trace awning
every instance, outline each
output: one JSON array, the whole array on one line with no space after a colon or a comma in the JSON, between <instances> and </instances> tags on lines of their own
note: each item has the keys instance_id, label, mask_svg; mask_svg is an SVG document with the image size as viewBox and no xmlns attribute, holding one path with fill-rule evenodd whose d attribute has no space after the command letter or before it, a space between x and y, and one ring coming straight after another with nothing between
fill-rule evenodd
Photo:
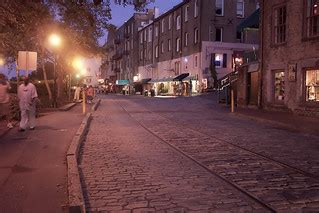
<instances>
[{"instance_id":1,"label":"awning","mask_svg":"<svg viewBox=\"0 0 319 213\"><path fill-rule=\"evenodd\" d=\"M197 80L196 76L188 76L181 81L184 81Z\"/></svg>"},{"instance_id":2,"label":"awning","mask_svg":"<svg viewBox=\"0 0 319 213\"><path fill-rule=\"evenodd\" d=\"M164 77L166 78L158 79L154 79L149 82L149 83L153 83L166 82L174 81L174 77Z\"/></svg>"},{"instance_id":3,"label":"awning","mask_svg":"<svg viewBox=\"0 0 319 213\"><path fill-rule=\"evenodd\" d=\"M146 84L150 82L151 80L151 78L145 78L147 79L143 79L138 83L145 84Z\"/></svg>"},{"instance_id":4,"label":"awning","mask_svg":"<svg viewBox=\"0 0 319 213\"><path fill-rule=\"evenodd\" d=\"M242 29L249 28L257 28L258 30L259 26L260 13L260 9L257 9L257 10L244 20L237 26L237 32L240 32L244 30Z\"/></svg>"},{"instance_id":5,"label":"awning","mask_svg":"<svg viewBox=\"0 0 319 213\"><path fill-rule=\"evenodd\" d=\"M181 81L190 75L188 74L190 73L183 73L179 75L174 78L173 81Z\"/></svg>"},{"instance_id":6,"label":"awning","mask_svg":"<svg viewBox=\"0 0 319 213\"><path fill-rule=\"evenodd\" d=\"M129 80L116 80L116 85L125 85L129 84Z\"/></svg>"}]
</instances>

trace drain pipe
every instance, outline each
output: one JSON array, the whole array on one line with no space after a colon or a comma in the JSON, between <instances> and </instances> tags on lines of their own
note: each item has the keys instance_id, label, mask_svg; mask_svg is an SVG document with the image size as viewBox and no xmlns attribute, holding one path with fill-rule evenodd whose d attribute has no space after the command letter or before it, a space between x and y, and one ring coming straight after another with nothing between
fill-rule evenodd
<instances>
[{"instance_id":1,"label":"drain pipe","mask_svg":"<svg viewBox=\"0 0 319 213\"><path fill-rule=\"evenodd\" d=\"M260 28L259 26L260 32L260 36L259 60L259 65L260 63L259 69L260 67L259 74L259 87L258 104L258 108L261 109L262 109L263 105L262 103L263 99L262 100L263 90L263 73L264 65L263 61L264 53L263 55L264 49L264 44L263 40L264 34L264 7L265 3L264 0L259 0L261 1L260 8L260 23L259 21Z\"/></svg>"}]
</instances>

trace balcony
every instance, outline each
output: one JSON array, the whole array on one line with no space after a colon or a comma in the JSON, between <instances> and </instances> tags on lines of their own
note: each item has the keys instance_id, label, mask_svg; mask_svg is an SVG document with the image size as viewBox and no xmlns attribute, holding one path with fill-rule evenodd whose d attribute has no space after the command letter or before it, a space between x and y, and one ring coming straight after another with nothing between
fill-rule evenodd
<instances>
[{"instance_id":1,"label":"balcony","mask_svg":"<svg viewBox=\"0 0 319 213\"><path fill-rule=\"evenodd\" d=\"M130 53L130 51L129 50L125 50L123 53L123 55L129 55Z\"/></svg>"},{"instance_id":2,"label":"balcony","mask_svg":"<svg viewBox=\"0 0 319 213\"><path fill-rule=\"evenodd\" d=\"M116 53L112 56L113 61L114 60L118 60L122 58L123 54L120 52L118 52Z\"/></svg>"},{"instance_id":3,"label":"balcony","mask_svg":"<svg viewBox=\"0 0 319 213\"><path fill-rule=\"evenodd\" d=\"M114 50L114 44L108 44L106 47L107 52L108 51L110 51Z\"/></svg>"},{"instance_id":4,"label":"balcony","mask_svg":"<svg viewBox=\"0 0 319 213\"><path fill-rule=\"evenodd\" d=\"M120 44L121 43L121 39L120 38L116 38L115 40L114 38L114 43L116 44Z\"/></svg>"},{"instance_id":5,"label":"balcony","mask_svg":"<svg viewBox=\"0 0 319 213\"><path fill-rule=\"evenodd\" d=\"M126 32L125 31L124 36L125 38L129 38L130 37L130 33Z\"/></svg>"},{"instance_id":6,"label":"balcony","mask_svg":"<svg viewBox=\"0 0 319 213\"><path fill-rule=\"evenodd\" d=\"M253 51L245 52L243 58L243 63L249 63L258 61L258 50Z\"/></svg>"}]
</instances>

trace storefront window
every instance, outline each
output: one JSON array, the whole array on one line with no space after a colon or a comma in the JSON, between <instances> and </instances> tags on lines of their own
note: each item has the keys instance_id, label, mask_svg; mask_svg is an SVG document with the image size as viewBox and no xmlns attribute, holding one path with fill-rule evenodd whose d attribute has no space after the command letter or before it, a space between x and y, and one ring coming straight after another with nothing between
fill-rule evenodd
<instances>
[{"instance_id":1,"label":"storefront window","mask_svg":"<svg viewBox=\"0 0 319 213\"><path fill-rule=\"evenodd\" d=\"M285 92L285 88L284 73L283 71L278 71L280 72L275 72L275 101L284 101Z\"/></svg>"},{"instance_id":2,"label":"storefront window","mask_svg":"<svg viewBox=\"0 0 319 213\"><path fill-rule=\"evenodd\" d=\"M306 72L306 101L312 102L313 101L319 102L319 70L309 70L307 71Z\"/></svg>"}]
</instances>

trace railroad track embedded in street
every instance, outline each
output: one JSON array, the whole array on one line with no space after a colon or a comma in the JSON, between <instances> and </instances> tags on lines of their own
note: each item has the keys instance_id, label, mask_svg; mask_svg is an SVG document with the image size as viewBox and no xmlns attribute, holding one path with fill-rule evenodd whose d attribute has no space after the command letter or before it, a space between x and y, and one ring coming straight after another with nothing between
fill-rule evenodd
<instances>
[{"instance_id":1,"label":"railroad track embedded in street","mask_svg":"<svg viewBox=\"0 0 319 213\"><path fill-rule=\"evenodd\" d=\"M179 153L183 155L197 164L213 175L218 177L257 202L266 209L272 212L276 212L276 209L282 209L281 204L286 206L283 208L290 208L292 204L296 206L300 205L298 196L294 197L294 188L290 189L290 187L305 187L300 190L306 193L310 189L310 194L319 187L318 177L316 175L275 159L271 157L246 148L223 139L213 136L194 128L182 124L148 109L142 108L150 115L154 115L154 126L156 126L156 122L160 123L158 120L162 119L163 127L162 134L158 134L158 129L152 129L151 125L147 124L148 121L140 117L143 113L130 112L123 105L119 104L124 111L142 127L147 131L174 149ZM251 159L258 164L256 167L261 177L269 175L269 170L266 166L275 167L273 174L279 173L279 177L275 176L267 180L267 187L262 187L259 181L249 181L245 184L245 180L238 180L237 176L228 171L219 169L223 164L216 165L214 158L208 161L208 163L201 161L201 156L188 147L189 143L180 143L176 145L174 139L171 140L169 136L165 136L165 131L173 131L175 136L179 134L177 129L174 133L174 127L193 132L205 139L211 139L211 143L217 144L221 147L226 146L231 149L240 152L237 158L245 160L247 158ZM255 193L255 188L259 188L262 192L265 188L275 194L284 191L282 200L271 201L267 201L267 193L263 194L259 192ZM311 207L311 203L304 203L302 208L306 208ZM189 139L181 137L181 141L186 141ZM271 189L278 190L274 193ZM204 145L202 150L206 151ZM281 176L285 176L287 179L280 177ZM217 160L220 160L220 156L218 156ZM252 173L252 179L255 177ZM316 199L314 202L318 202Z\"/></svg>"},{"instance_id":2,"label":"railroad track embedded in street","mask_svg":"<svg viewBox=\"0 0 319 213\"><path fill-rule=\"evenodd\" d=\"M227 183L256 202L262 206L270 212L277 212L276 210L266 203L261 200L257 197L247 191L235 183L231 181L230 181L221 175L216 172L215 172L191 156L184 152L180 149L162 138L149 129L144 125L132 116L131 115L124 107L125 106L120 105L123 110L137 123L144 129L155 137L157 138L164 143L171 147L177 152L189 159L204 169L211 174Z\"/></svg>"}]
</instances>

